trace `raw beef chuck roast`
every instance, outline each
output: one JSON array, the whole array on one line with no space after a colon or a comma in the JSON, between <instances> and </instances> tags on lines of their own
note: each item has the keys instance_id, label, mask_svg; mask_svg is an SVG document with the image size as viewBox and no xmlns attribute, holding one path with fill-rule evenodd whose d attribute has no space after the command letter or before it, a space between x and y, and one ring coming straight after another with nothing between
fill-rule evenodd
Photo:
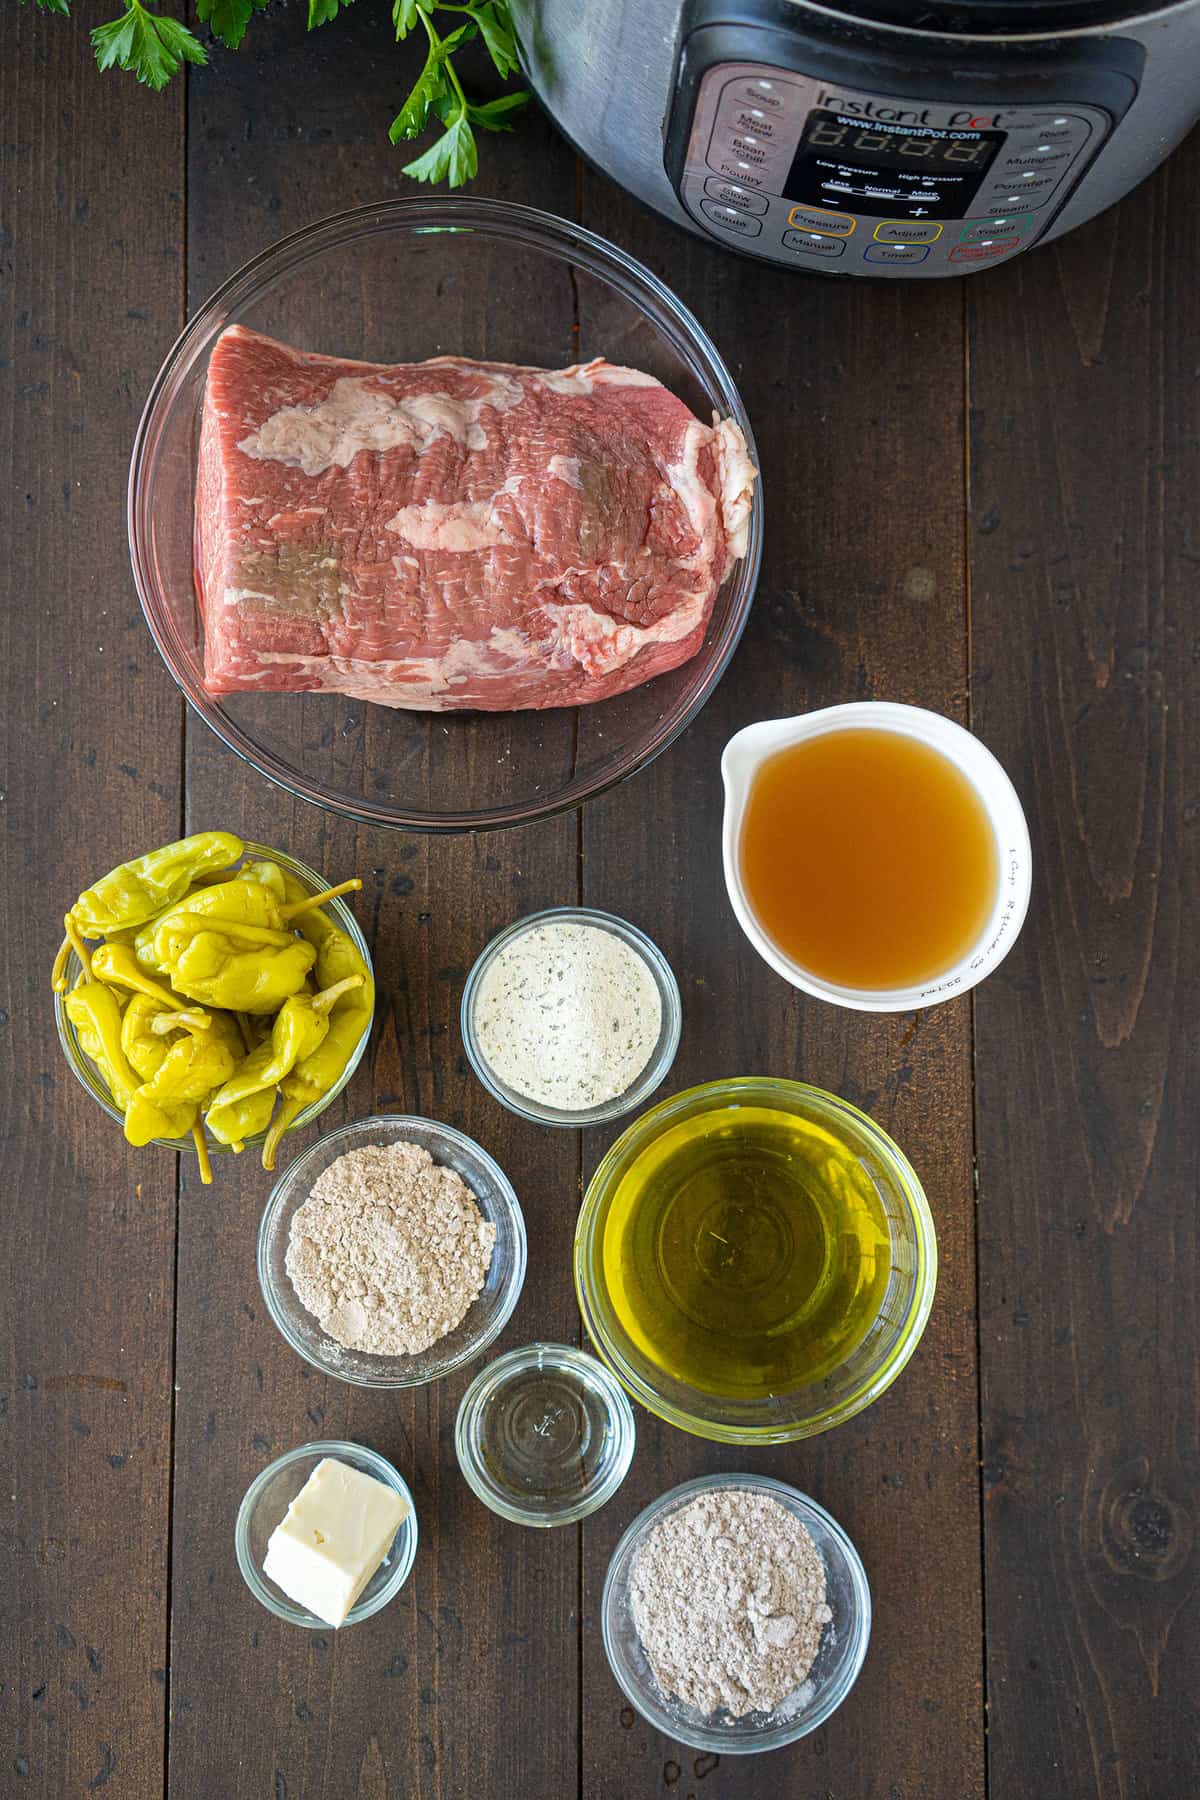
<instances>
[{"instance_id":1,"label":"raw beef chuck roast","mask_svg":"<svg viewBox=\"0 0 1200 1800\"><path fill-rule=\"evenodd\" d=\"M596 701L627 690L686 661L700 649L718 586L745 548L754 472L733 422L705 425L651 376L598 361L557 372L447 357L412 365L375 365L302 352L236 326L220 337L210 360L202 422L197 493L198 584L205 634L206 685L211 692L330 690L386 705L431 710L544 708Z\"/></svg>"}]
</instances>

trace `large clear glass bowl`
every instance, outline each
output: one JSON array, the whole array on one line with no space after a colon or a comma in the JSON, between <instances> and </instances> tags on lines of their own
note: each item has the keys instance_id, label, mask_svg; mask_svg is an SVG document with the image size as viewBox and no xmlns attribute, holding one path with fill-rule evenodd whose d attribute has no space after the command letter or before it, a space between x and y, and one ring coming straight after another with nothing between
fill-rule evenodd
<instances>
[{"instance_id":1,"label":"large clear glass bowl","mask_svg":"<svg viewBox=\"0 0 1200 1800\"><path fill-rule=\"evenodd\" d=\"M882 1394L911 1358L928 1319L936 1281L936 1242L932 1216L918 1177L897 1146L870 1118L837 1096L804 1084L781 1079L750 1077L712 1081L662 1102L635 1121L602 1159L588 1187L577 1225L574 1256L576 1288L583 1319L592 1342L634 1398L654 1414L693 1434L735 1444L767 1444L811 1437L857 1414ZM621 1181L666 1132L699 1115L721 1111L732 1124L742 1108L788 1113L823 1128L852 1151L879 1196L890 1239L887 1278L875 1315L862 1338L846 1359L818 1381L763 1397L707 1392L681 1380L651 1358L623 1323L611 1293L605 1265L605 1233Z\"/></svg>"},{"instance_id":2,"label":"large clear glass bowl","mask_svg":"<svg viewBox=\"0 0 1200 1800\"><path fill-rule=\"evenodd\" d=\"M166 663L190 705L227 745L288 792L364 822L423 831L455 831L519 825L577 805L638 770L670 744L698 712L728 664L744 626L757 578L762 534L762 503L755 497L748 550L719 591L702 649L690 662L628 693L587 707L495 714L429 714L371 705L333 693L210 695L203 686L202 642L194 586L194 491L199 423L209 356L220 333L236 322L305 348L371 361L414 361L445 353L559 368L602 355L655 375L706 422L714 411L737 421L755 455L749 423L731 374L691 312L647 269L595 234L539 210L495 201L435 196L376 203L323 220L270 248L227 281L197 313L171 351L152 389L134 446L128 496L128 525L134 576L148 624Z\"/></svg>"}]
</instances>

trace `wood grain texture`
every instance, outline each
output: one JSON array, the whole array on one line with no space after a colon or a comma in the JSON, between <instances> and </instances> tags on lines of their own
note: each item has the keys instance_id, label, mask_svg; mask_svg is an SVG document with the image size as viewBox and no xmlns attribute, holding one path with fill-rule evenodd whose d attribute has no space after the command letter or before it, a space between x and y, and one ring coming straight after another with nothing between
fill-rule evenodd
<instances>
[{"instance_id":1,"label":"wood grain texture","mask_svg":"<svg viewBox=\"0 0 1200 1800\"><path fill-rule=\"evenodd\" d=\"M182 110L176 97L149 113L129 82L101 83L84 35L60 18L9 14L0 64L0 474L7 546L0 562L0 658L7 696L0 710L0 918L0 1192L0 1343L0 1552L0 1791L59 1797L102 1784L138 1800L162 1793L175 1171L171 1156L133 1150L75 1082L56 1041L48 978L64 912L80 889L135 848L173 837L179 814L180 701L145 636L129 575L123 528L124 476L143 393L181 320ZM111 173L145 151L151 166L136 188Z\"/></svg>"},{"instance_id":2,"label":"wood grain texture","mask_svg":"<svg viewBox=\"0 0 1200 1800\"><path fill-rule=\"evenodd\" d=\"M459 1476L452 1443L456 1406L472 1370L411 1395L370 1394L327 1379L301 1364L279 1337L260 1303L254 1268L255 1229L270 1183L249 1157L202 1194L186 1184L180 1230L179 1357L170 1791L184 1800L210 1800L212 1794L315 1800L443 1800L478 1793L558 1800L576 1789L579 1536L507 1528L475 1500ZM515 1184L525 1211L531 1246L526 1290L501 1345L575 1334L577 1318L570 1286L570 1242L579 1184L576 1136L525 1128L486 1096L463 1061L457 1007L466 970L489 936L516 915L577 896L577 829L571 817L516 834L437 840L362 830L287 797L235 761L200 723L188 724L188 820L232 822L249 836L283 845L334 879L356 869L367 883L354 905L374 950L378 989L376 1025L368 1057L325 1125L379 1111L420 1113L462 1127L492 1152ZM296 12L255 20L251 51L191 83L189 269L192 306L233 268L296 226L398 188L401 154L388 146L385 128L417 46L394 47L378 13L352 14L308 41ZM414 1489L421 1543L408 1588L383 1614L340 1634L304 1634L272 1620L244 1591L232 1554L232 1523L243 1489L268 1459L297 1443L341 1435L368 1443L393 1459ZM337 293L317 279L291 321L310 346L356 350L346 333L410 342L404 291ZM573 161L540 123L484 162L482 188L518 190L570 210ZM498 296L483 286L458 286L443 300L446 347L486 353ZM573 299L567 280L549 290L506 297L569 360ZM434 724L411 780L426 783L432 756L470 787L470 740Z\"/></svg>"},{"instance_id":3,"label":"wood grain texture","mask_svg":"<svg viewBox=\"0 0 1200 1800\"><path fill-rule=\"evenodd\" d=\"M1197 1030L1200 967L1193 918L1197 879L1196 498L1200 483L1196 377L1199 144L1195 140L1147 186L1069 239L970 289L976 723L1019 780L1034 839L1035 905L1024 938L978 998L979 1177L991 1790L996 1800L1040 1793L1154 1800L1200 1790L1198 1579Z\"/></svg>"},{"instance_id":4,"label":"wood grain texture","mask_svg":"<svg viewBox=\"0 0 1200 1800\"><path fill-rule=\"evenodd\" d=\"M584 1800L648 1800L667 1789L712 1800L748 1800L785 1791L798 1799L974 1800L984 1789L976 1401L969 1008L961 1002L912 1018L872 1019L802 1000L753 953L728 909L721 875L719 758L725 739L747 722L861 697L912 701L965 717L966 618L962 558L961 300L957 288L838 284L765 270L667 229L589 174L583 189L583 221L638 253L694 308L730 361L757 434L768 506L767 561L746 635L729 673L684 741L629 787L591 805L583 817L584 895L648 929L682 977L685 1023L681 1052L663 1093L724 1074L772 1073L810 1081L862 1105L907 1149L931 1197L942 1267L932 1319L914 1361L870 1412L811 1443L753 1452L693 1440L638 1413L639 1453L621 1495L585 1529ZM597 1614L606 1562L620 1530L657 1493L699 1472L749 1467L791 1481L829 1507L861 1548L877 1606L872 1646L852 1700L810 1739L766 1759L699 1757L658 1736L628 1711L605 1665ZM602 1144L588 1140L586 1165L593 1168Z\"/></svg>"}]
</instances>

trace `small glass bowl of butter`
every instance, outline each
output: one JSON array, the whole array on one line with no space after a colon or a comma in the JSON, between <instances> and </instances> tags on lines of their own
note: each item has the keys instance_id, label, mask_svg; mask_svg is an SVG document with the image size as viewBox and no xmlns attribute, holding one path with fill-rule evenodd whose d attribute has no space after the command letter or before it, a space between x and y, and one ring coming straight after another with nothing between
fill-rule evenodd
<instances>
[{"instance_id":1,"label":"small glass bowl of butter","mask_svg":"<svg viewBox=\"0 0 1200 1800\"><path fill-rule=\"evenodd\" d=\"M319 1441L294 1448L262 1470L249 1487L240 1505L235 1528L235 1546L239 1568L252 1594L267 1609L283 1621L313 1630L333 1630L331 1622L295 1599L265 1572L272 1539L302 1493L312 1496L314 1533L321 1522L316 1513L323 1499L310 1483L319 1466L329 1460L367 1477L389 1489L403 1509L392 1536L341 1623L343 1627L360 1622L383 1608L404 1586L413 1565L417 1543L417 1519L411 1492L398 1471L382 1456L367 1447L347 1441ZM351 1571L334 1569L335 1575L352 1579Z\"/></svg>"}]
</instances>

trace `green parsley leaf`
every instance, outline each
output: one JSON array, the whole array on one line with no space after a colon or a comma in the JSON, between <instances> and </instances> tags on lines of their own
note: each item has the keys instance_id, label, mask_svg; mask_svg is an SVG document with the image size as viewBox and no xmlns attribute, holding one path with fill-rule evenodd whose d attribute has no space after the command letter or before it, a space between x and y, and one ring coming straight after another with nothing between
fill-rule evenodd
<instances>
[{"instance_id":1,"label":"green parsley leaf","mask_svg":"<svg viewBox=\"0 0 1200 1800\"><path fill-rule=\"evenodd\" d=\"M397 41L401 41L417 26L421 10L417 0L394 0L392 14Z\"/></svg>"},{"instance_id":2,"label":"green parsley leaf","mask_svg":"<svg viewBox=\"0 0 1200 1800\"><path fill-rule=\"evenodd\" d=\"M529 102L531 95L527 89L501 96L488 102L479 104L468 103L467 114L471 124L490 131L510 131L514 128L508 116L522 108Z\"/></svg>"},{"instance_id":3,"label":"green parsley leaf","mask_svg":"<svg viewBox=\"0 0 1200 1800\"><path fill-rule=\"evenodd\" d=\"M478 166L477 148L473 132L464 112L421 157L405 166L404 172L414 180L435 183L447 179L451 188L461 186L476 175Z\"/></svg>"},{"instance_id":4,"label":"green parsley leaf","mask_svg":"<svg viewBox=\"0 0 1200 1800\"><path fill-rule=\"evenodd\" d=\"M207 52L187 27L173 18L151 12L138 0L128 0L127 11L122 17L92 30L90 34L98 66L103 72L115 64L134 73L141 83L160 91L184 60L203 66L208 61Z\"/></svg>"},{"instance_id":5,"label":"green parsley leaf","mask_svg":"<svg viewBox=\"0 0 1200 1800\"><path fill-rule=\"evenodd\" d=\"M70 17L70 9L69 0L34 0L37 9L42 12L51 12ZM20 0L20 4L25 5L27 0Z\"/></svg>"},{"instance_id":6,"label":"green parsley leaf","mask_svg":"<svg viewBox=\"0 0 1200 1800\"><path fill-rule=\"evenodd\" d=\"M431 108L448 94L447 80L443 63L431 52L422 73L390 127L389 136L393 144L418 136L427 124Z\"/></svg>"},{"instance_id":7,"label":"green parsley leaf","mask_svg":"<svg viewBox=\"0 0 1200 1800\"><path fill-rule=\"evenodd\" d=\"M254 11L265 9L270 0L196 0L197 15L201 22L208 24L214 35L229 48L235 50L239 47Z\"/></svg>"},{"instance_id":8,"label":"green parsley leaf","mask_svg":"<svg viewBox=\"0 0 1200 1800\"><path fill-rule=\"evenodd\" d=\"M319 26L332 21L343 7L350 5L353 0L309 0L307 29L310 31Z\"/></svg>"},{"instance_id":9,"label":"green parsley leaf","mask_svg":"<svg viewBox=\"0 0 1200 1800\"><path fill-rule=\"evenodd\" d=\"M517 71L519 66L515 36L507 6L499 0L488 0L487 4L472 9L472 15L477 22L492 61L499 75L504 78Z\"/></svg>"}]
</instances>

